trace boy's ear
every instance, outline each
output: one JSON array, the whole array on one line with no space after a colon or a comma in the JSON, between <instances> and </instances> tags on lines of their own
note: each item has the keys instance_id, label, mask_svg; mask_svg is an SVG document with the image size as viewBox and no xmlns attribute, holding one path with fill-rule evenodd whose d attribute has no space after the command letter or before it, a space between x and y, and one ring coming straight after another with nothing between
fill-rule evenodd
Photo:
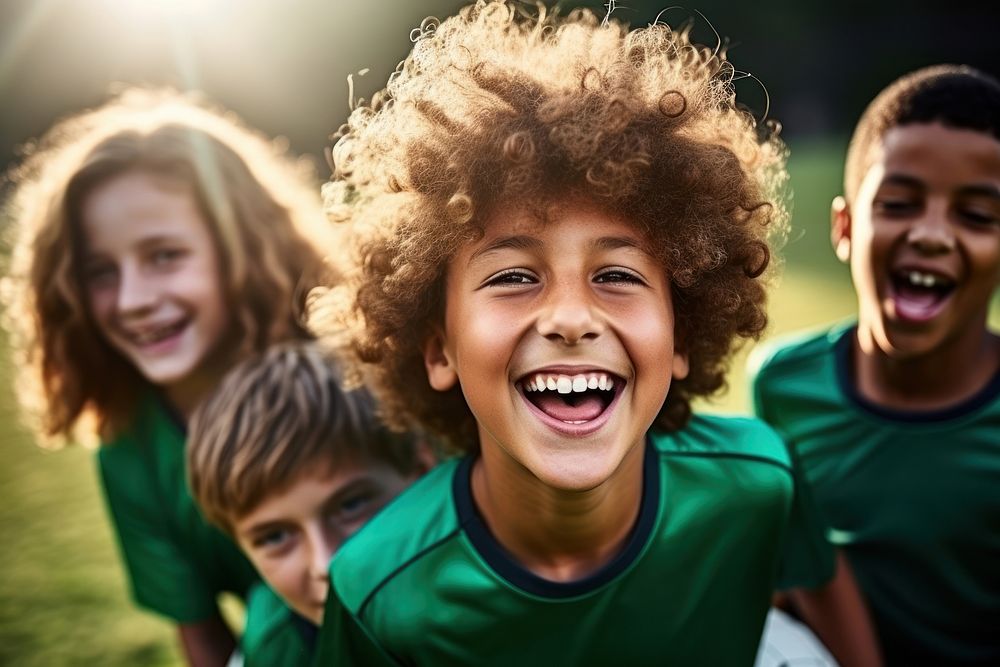
<instances>
[{"instance_id":1,"label":"boy's ear","mask_svg":"<svg viewBox=\"0 0 1000 667\"><path fill-rule=\"evenodd\" d=\"M446 391L454 387L458 379L454 364L447 351L443 333L437 331L424 343L424 358L426 371L430 385L437 391Z\"/></svg>"},{"instance_id":2,"label":"boy's ear","mask_svg":"<svg viewBox=\"0 0 1000 667\"><path fill-rule=\"evenodd\" d=\"M671 370L671 377L674 379L683 379L687 377L689 373L689 358L686 345L684 341L685 335L675 326L675 331L673 359Z\"/></svg>"},{"instance_id":3,"label":"boy's ear","mask_svg":"<svg viewBox=\"0 0 1000 667\"><path fill-rule=\"evenodd\" d=\"M833 200L831 208L831 241L837 257L844 263L849 262L851 249L851 214L849 206L843 196L837 196Z\"/></svg>"}]
</instances>

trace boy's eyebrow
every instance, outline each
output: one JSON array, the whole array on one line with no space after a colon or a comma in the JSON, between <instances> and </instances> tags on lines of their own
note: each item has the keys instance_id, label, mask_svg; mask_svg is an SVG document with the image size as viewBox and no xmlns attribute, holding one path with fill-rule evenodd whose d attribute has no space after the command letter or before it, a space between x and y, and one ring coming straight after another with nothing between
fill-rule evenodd
<instances>
[{"instance_id":1,"label":"boy's eyebrow","mask_svg":"<svg viewBox=\"0 0 1000 667\"><path fill-rule=\"evenodd\" d=\"M1000 200L1000 187L990 184L978 184L974 185L964 186L959 189L959 195L970 196L982 196L994 199Z\"/></svg>"},{"instance_id":2,"label":"boy's eyebrow","mask_svg":"<svg viewBox=\"0 0 1000 667\"><path fill-rule=\"evenodd\" d=\"M511 249L524 250L540 248L543 245L541 241L534 237L523 235L512 235L497 238L474 252L469 259L470 264L478 258L488 253L503 249Z\"/></svg>"},{"instance_id":3,"label":"boy's eyebrow","mask_svg":"<svg viewBox=\"0 0 1000 667\"><path fill-rule=\"evenodd\" d=\"M989 183L971 185L963 186L958 189L958 194L965 196L982 196L996 199L1000 199L1000 187ZM882 184L887 184L904 186L918 189L925 190L926 186L922 181L917 178L903 174L888 174L882 179Z\"/></svg>"},{"instance_id":4,"label":"boy's eyebrow","mask_svg":"<svg viewBox=\"0 0 1000 667\"><path fill-rule=\"evenodd\" d=\"M540 248L543 244L538 238L522 235L513 235L498 238L473 253L469 260L469 264L479 257L501 249L514 249L523 250ZM632 248L643 252L647 252L638 240L628 237L612 236L597 238L592 244L597 250L613 250L623 248Z\"/></svg>"},{"instance_id":5,"label":"boy's eyebrow","mask_svg":"<svg viewBox=\"0 0 1000 667\"><path fill-rule=\"evenodd\" d=\"M614 236L616 237L602 237L595 240L593 244L596 249L603 250L614 250L624 248L632 248L645 253L647 252L646 248L636 239L629 237Z\"/></svg>"},{"instance_id":6,"label":"boy's eyebrow","mask_svg":"<svg viewBox=\"0 0 1000 667\"><path fill-rule=\"evenodd\" d=\"M892 173L885 175L881 182L882 186L886 184L903 186L918 189L925 190L926 186L921 180L915 177L904 174Z\"/></svg>"},{"instance_id":7,"label":"boy's eyebrow","mask_svg":"<svg viewBox=\"0 0 1000 667\"><path fill-rule=\"evenodd\" d=\"M277 528L283 527L286 522L282 519L272 519L252 524L237 531L250 539L266 534Z\"/></svg>"}]
</instances>

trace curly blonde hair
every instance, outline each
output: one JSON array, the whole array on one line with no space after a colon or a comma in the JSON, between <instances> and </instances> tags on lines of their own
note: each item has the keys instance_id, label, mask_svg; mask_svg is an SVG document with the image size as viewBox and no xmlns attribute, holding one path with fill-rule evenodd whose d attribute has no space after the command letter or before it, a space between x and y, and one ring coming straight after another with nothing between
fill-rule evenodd
<instances>
[{"instance_id":1,"label":"curly blonde hair","mask_svg":"<svg viewBox=\"0 0 1000 667\"><path fill-rule=\"evenodd\" d=\"M414 379L424 376L423 344L443 321L445 269L460 246L480 236L493 210L510 202L539 210L558 199L582 197L629 219L642 232L671 279L678 334L691 363L688 377L674 382L656 424L667 430L681 428L690 415L690 399L720 390L737 340L758 337L766 325L764 274L770 260L769 240L786 225L784 148L774 126L764 126L735 106L734 69L720 52L691 43L687 32L659 24L629 32L626 26L579 9L563 17L503 0L480 0L444 22L427 19L416 34L412 52L389 79L387 88L353 111L334 148L335 176L323 189L330 218L350 221L356 240L355 270L344 290L333 290L321 309L320 328L348 334L342 341L357 378L365 377L380 396L386 417L399 428L420 424L465 450L475 441L474 419L458 387L443 394Z\"/></svg>"},{"instance_id":2,"label":"curly blonde hair","mask_svg":"<svg viewBox=\"0 0 1000 667\"><path fill-rule=\"evenodd\" d=\"M58 445L69 439L109 438L126 426L146 379L99 334L90 314L81 274L82 240L79 216L84 200L96 187L129 171L142 171L187 185L190 189L217 245L227 303L232 305L238 343L243 351L263 350L271 341L309 337L302 316L308 289L333 278L322 262L319 248L328 244L321 204L306 164L291 161L278 146L243 125L237 118L170 90L129 89L99 107L58 122L8 175L15 187L3 211L14 246L3 287L6 319L20 375L19 397L30 425L43 435L43 444Z\"/></svg>"}]
</instances>

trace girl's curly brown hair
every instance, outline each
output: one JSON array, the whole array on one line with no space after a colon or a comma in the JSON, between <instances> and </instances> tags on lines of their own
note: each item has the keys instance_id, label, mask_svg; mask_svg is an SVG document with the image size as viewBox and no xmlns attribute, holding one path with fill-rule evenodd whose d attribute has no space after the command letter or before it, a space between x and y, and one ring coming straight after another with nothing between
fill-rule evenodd
<instances>
[{"instance_id":1,"label":"girl's curly brown hair","mask_svg":"<svg viewBox=\"0 0 1000 667\"><path fill-rule=\"evenodd\" d=\"M689 356L690 376L674 382L656 423L666 430L681 428L689 417L691 397L710 395L724 385L728 362L739 338L756 338L766 326L764 273L770 261L768 238L785 225L785 149L773 128L760 127L749 114L735 107L734 69L719 52L691 43L687 32L658 24L634 31L582 9L562 17L502 0L481 0L442 23L429 18L414 35L414 49L372 101L355 108L334 149L335 176L323 189L330 217L350 221L357 240L354 274L343 290L332 291L319 311L328 332L347 334L345 349L358 378L366 378L380 396L386 418L397 427L419 425L438 433L463 450L475 442L473 418L459 388L441 394L420 380L425 374L422 346L443 319L444 275L448 263L462 244L477 238L494 209L510 202L538 208L565 197L584 197L631 220L647 238L651 252L665 264L672 283L678 339Z\"/></svg>"},{"instance_id":2,"label":"girl's curly brown hair","mask_svg":"<svg viewBox=\"0 0 1000 667\"><path fill-rule=\"evenodd\" d=\"M244 126L237 118L171 90L129 89L97 108L58 122L7 176L14 186L4 212L13 250L3 287L6 320L20 376L18 394L27 418L48 444L60 444L70 438L90 440L95 432L108 439L126 426L146 379L99 334L89 312L80 262L83 255L79 216L84 200L96 187L126 172L139 170L189 186L216 243L227 304L231 304L237 347L244 352L263 350L270 342L311 337L302 319L308 289L334 278L322 262L320 248L328 244L321 203L306 164L291 162L279 146Z\"/></svg>"}]
</instances>

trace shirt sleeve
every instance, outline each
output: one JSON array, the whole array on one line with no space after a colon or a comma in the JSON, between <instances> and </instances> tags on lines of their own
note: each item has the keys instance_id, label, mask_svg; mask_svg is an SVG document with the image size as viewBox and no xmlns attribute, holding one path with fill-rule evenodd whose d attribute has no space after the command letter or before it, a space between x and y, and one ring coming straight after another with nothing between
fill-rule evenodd
<instances>
[{"instance_id":1,"label":"shirt sleeve","mask_svg":"<svg viewBox=\"0 0 1000 667\"><path fill-rule=\"evenodd\" d=\"M317 649L313 667L339 667L345 665L362 665L374 667L397 667L403 664L388 654L370 634L359 619L344 605L337 594L335 586L331 583L330 591L327 598L322 625L317 643Z\"/></svg>"},{"instance_id":2,"label":"shirt sleeve","mask_svg":"<svg viewBox=\"0 0 1000 667\"><path fill-rule=\"evenodd\" d=\"M794 494L782 550L777 589L782 590L792 588L816 588L831 580L835 571L835 551L826 538L826 523L813 497L811 489L798 462L794 448L789 448L794 484Z\"/></svg>"},{"instance_id":3,"label":"shirt sleeve","mask_svg":"<svg viewBox=\"0 0 1000 667\"><path fill-rule=\"evenodd\" d=\"M165 509L154 494L155 485L148 470L142 463L118 452L111 456L105 447L98 451L98 462L106 501L128 577L132 596L138 605L181 623L192 623L204 620L218 613L215 593L205 584L197 566L179 542Z\"/></svg>"}]
</instances>

